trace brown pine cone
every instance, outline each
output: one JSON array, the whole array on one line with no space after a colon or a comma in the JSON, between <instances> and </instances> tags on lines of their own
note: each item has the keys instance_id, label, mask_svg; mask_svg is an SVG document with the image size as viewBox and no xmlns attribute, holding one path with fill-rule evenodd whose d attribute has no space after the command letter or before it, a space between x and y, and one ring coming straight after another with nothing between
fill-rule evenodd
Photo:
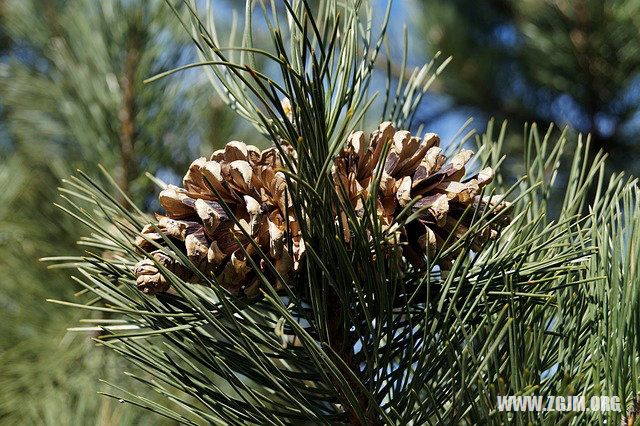
<instances>
[{"instance_id":1,"label":"brown pine cone","mask_svg":"<svg viewBox=\"0 0 640 426\"><path fill-rule=\"evenodd\" d=\"M299 269L305 250L297 218L290 207L287 184L283 173L275 171L282 166L277 150L272 148L262 152L255 147L234 141L212 155L209 162L203 157L193 162L183 180L183 189L171 185L161 192L160 201L167 215L157 215L157 227L180 248L205 276L216 276L221 285L234 294L244 291L247 296L257 295L259 281L241 247L252 257L266 275L271 275L246 236L225 212L219 201L225 202L242 227L268 257L285 281ZM480 190L492 181L494 174L490 167L465 180L465 165L474 153L468 150L460 151L448 164L440 149L438 136L431 133L422 138L412 137L408 131L396 131L390 123L382 123L369 139L363 132L352 132L345 147L337 156L332 171L338 194L344 194L360 218L364 213L363 201L376 194L377 213L388 232L399 236L402 243L402 254L412 265L421 266L428 255L431 259L441 249L449 247L461 238L472 225L473 213L459 220L468 206L479 207L481 211L488 205L495 207L494 215L510 205L504 201L497 205L500 196L479 198ZM150 258L137 263L134 271L139 289L150 294L167 290L170 286ZM190 282L199 282L199 276L142 237L138 237L136 245L173 273ZM412 207L413 212L423 209L419 217L404 227L397 226L395 220L403 208L418 197L422 197ZM476 234L472 240L475 251L489 238L495 238L505 222L495 223ZM150 224L142 230L142 235L168 249L162 238ZM440 259L439 264L443 272L451 268L452 255ZM381 178L377 192L371 187L381 166ZM349 242L349 230L345 228L345 240ZM276 289L283 284L276 281Z\"/></svg>"},{"instance_id":2,"label":"brown pine cone","mask_svg":"<svg viewBox=\"0 0 640 426\"><path fill-rule=\"evenodd\" d=\"M212 155L209 161L202 157L193 162L183 180L184 189L170 185L160 193L160 202L166 211L166 216L156 215L158 228L178 246L204 275L215 275L222 286L237 295L241 289L249 296L257 293L258 277L252 269L240 245L252 256L256 251L239 227L226 213L219 201L223 200L243 228L269 257L276 269L285 279L299 268L304 246L295 214L285 203L288 199L286 181L282 172L275 171L282 166L277 150L272 148L262 152L255 147L234 141ZM150 294L168 290L168 285L151 260L145 259L137 264L134 271L139 289ZM190 269L176 262L142 237L138 237L135 243L141 250L151 253L156 260L180 277L193 282L198 282L198 275L192 273ZM152 225L143 228L142 235L166 247L160 234L156 233ZM292 254L287 244L286 220L291 234Z\"/></svg>"},{"instance_id":3,"label":"brown pine cone","mask_svg":"<svg viewBox=\"0 0 640 426\"><path fill-rule=\"evenodd\" d=\"M372 188L378 168L382 167L377 195L378 214L383 225L400 233L405 258L417 266L422 265L427 254L431 259L441 249L451 246L464 235L472 224L472 214L467 214L462 221L458 222L466 208L471 205L483 209L487 203L495 207L494 215L509 207L509 203L503 202L496 206L501 196L479 198L480 191L493 180L494 172L489 166L467 180L462 180L466 173L465 166L473 154L471 150L463 150L453 157L448 164L439 147L440 138L436 134L428 133L422 138L412 136L407 130L396 131L391 123L385 122L368 138L362 131L353 132L348 139L346 148L340 152L333 168L333 174L339 195L346 193L352 206L358 215L363 215L363 202L375 193ZM426 209L418 219L408 224L404 230L391 227L403 208L418 196L422 197L412 207L413 212ZM494 224L478 233L473 240L473 248L477 250L487 239L496 237L498 229L504 225L503 221ZM452 256L439 260L441 270L450 269ZM386 154L382 159L387 143L391 143Z\"/></svg>"}]
</instances>

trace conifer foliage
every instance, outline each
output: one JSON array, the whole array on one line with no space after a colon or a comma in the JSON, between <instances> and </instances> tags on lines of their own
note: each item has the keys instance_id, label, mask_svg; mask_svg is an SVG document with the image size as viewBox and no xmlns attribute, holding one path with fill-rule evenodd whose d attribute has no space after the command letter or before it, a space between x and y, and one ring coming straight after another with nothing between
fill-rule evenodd
<instances>
[{"instance_id":1,"label":"conifer foliage","mask_svg":"<svg viewBox=\"0 0 640 426\"><path fill-rule=\"evenodd\" d=\"M243 29L225 46L216 30L214 9L198 10L195 2L186 2L192 21L184 22L200 52L201 62L163 73L158 78L189 67L203 67L221 98L273 145L265 151L233 141L222 150L192 163L180 188L163 185L160 200L166 212L152 220L113 185L104 189L82 173L68 182L66 212L91 227L94 233L83 241L91 250L86 257L58 259L77 267L77 281L94 297L83 302L57 302L105 314L99 341L147 372L133 376L159 393L161 400L149 400L116 385L108 394L185 424L471 424L534 420L540 413L498 413L495 396L527 393L554 394L607 392L630 402L638 390L638 348L629 330L640 331L632 313L640 298L625 274L636 267L633 258L640 219L637 182L614 175L606 185L602 155L589 165L583 160L590 141L578 141L570 171L560 174L562 153L570 145L564 137L551 141L551 130L542 136L534 125L525 132L523 177L512 182L499 174L505 129L476 138L478 155L461 148L468 136L441 149L435 134L395 130L411 126L416 107L441 67L429 63L378 97L369 91L375 64L380 60L391 4L378 32L374 27L372 2L291 0L282 2L247 2ZM557 217L549 218L547 203L557 179L567 179L567 189ZM552 412L542 418L549 423L595 421L599 414ZM269 28L270 42L254 41L252 27L259 19ZM380 126L368 137L363 133L365 118L380 109ZM600 413L600 417L619 422L621 412ZM269 65L256 67L258 55Z\"/></svg>"}]
</instances>

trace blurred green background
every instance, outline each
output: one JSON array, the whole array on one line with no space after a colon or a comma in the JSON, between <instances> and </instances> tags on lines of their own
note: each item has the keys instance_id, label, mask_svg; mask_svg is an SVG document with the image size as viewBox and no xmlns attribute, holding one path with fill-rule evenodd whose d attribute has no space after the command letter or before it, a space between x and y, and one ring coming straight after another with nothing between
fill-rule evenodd
<instances>
[{"instance_id":1,"label":"blurred green background","mask_svg":"<svg viewBox=\"0 0 640 426\"><path fill-rule=\"evenodd\" d=\"M144 172L151 173L168 182L177 182L192 159L209 153L232 138L265 144L219 101L202 71L194 69L145 85L143 79L196 59L193 44L169 7L162 0L0 0L0 424L158 424L165 421L141 410L95 394L108 388L99 379L122 383L130 366L83 335L65 331L76 323L83 313L45 302L46 298L70 300L78 289L68 277L69 271L48 270L39 257L83 252L76 239L87 232L53 205L59 199L58 182L79 168L99 179L97 164L102 164L136 203L151 211L157 208L156 191ZM419 66L439 51L454 59L419 107L416 121L448 140L471 115L476 129L482 132L489 118L509 119L513 149L518 150L524 123L536 121L544 128L551 122L593 135L593 150L604 149L611 156L610 168L637 174L639 169L640 103L640 2L511 0L463 1L412 0L396 2L390 33L391 52L402 51L403 24L409 25L409 65ZM240 2L214 1L214 12L221 25L232 25L233 7L243 8Z\"/></svg>"}]
</instances>

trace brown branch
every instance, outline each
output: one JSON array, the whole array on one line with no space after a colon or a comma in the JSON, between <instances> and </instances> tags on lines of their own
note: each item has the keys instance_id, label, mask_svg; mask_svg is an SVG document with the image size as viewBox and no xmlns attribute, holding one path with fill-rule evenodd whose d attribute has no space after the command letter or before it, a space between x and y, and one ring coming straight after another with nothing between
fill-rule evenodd
<instances>
[{"instance_id":1,"label":"brown branch","mask_svg":"<svg viewBox=\"0 0 640 426\"><path fill-rule=\"evenodd\" d=\"M57 38L64 38L64 32L59 22L58 17L58 13L54 5L51 0L47 0L43 2L42 7L43 15L45 19L51 33L52 37Z\"/></svg>"},{"instance_id":2,"label":"brown branch","mask_svg":"<svg viewBox=\"0 0 640 426\"><path fill-rule=\"evenodd\" d=\"M591 150L595 153L602 149L606 149L603 143L603 138L596 125L596 116L599 110L600 98L597 87L597 83L592 71L594 60L589 38L590 34L589 27L589 17L587 7L584 0L578 0L575 4L577 20L577 28L572 31L570 39L574 48L574 52L577 61L584 74L586 86L586 104L587 114L589 118L590 131L592 138L592 143Z\"/></svg>"},{"instance_id":3,"label":"brown branch","mask_svg":"<svg viewBox=\"0 0 640 426\"><path fill-rule=\"evenodd\" d=\"M119 135L121 154L120 169L118 180L119 185L125 194L130 195L130 184L134 171L135 164L134 159L135 153L134 146L136 104L135 78L140 61L140 50L141 38L137 30L134 28L129 31L127 42L126 54L121 79L121 86L123 94L123 102L118 114L120 125L120 135ZM128 207L124 199L120 199L121 204Z\"/></svg>"}]
</instances>

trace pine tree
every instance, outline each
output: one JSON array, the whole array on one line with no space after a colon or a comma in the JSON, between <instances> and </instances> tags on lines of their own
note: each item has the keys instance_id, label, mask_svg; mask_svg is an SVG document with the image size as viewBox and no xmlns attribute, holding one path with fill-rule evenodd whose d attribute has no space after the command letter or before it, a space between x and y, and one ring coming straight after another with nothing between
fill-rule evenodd
<instances>
[{"instance_id":1,"label":"pine tree","mask_svg":"<svg viewBox=\"0 0 640 426\"><path fill-rule=\"evenodd\" d=\"M78 313L44 302L48 298L72 298L76 289L68 280L66 271L50 271L37 258L64 253L82 253L85 249L76 245L76 237L88 229L70 217L61 216L53 203L60 202L57 186L77 168L91 169L98 176L96 165L101 163L138 204L154 199L152 184L143 176L146 171L168 175L179 172L203 146L209 152L225 132L211 134L201 123L214 114L226 122L231 114L220 113L205 96L196 96L206 79L185 89L179 79L168 79L152 84L143 84L144 79L188 59L192 44L170 9L161 4L119 1L97 2L81 0L66 1L1 1L2 34L8 38L7 49L2 52L0 95L3 121L0 136L0 273L2 277L0 291L0 422L62 424L158 423L160 417L146 416L132 408L96 397L100 378L114 377L125 363L109 353L96 348L88 336L67 332L66 328L78 319Z\"/></svg>"},{"instance_id":2,"label":"pine tree","mask_svg":"<svg viewBox=\"0 0 640 426\"><path fill-rule=\"evenodd\" d=\"M443 94L451 98L458 107L467 108L473 115L509 119L511 123L537 122L542 125L554 122L569 125L578 131L592 134L592 153L602 149L609 153L615 168L638 171L638 164L630 160L629 152L637 153L638 127L637 123L638 101L637 92L640 55L636 47L640 41L640 25L636 20L639 4L634 0L611 2L599 0L559 1L520 1L502 0L482 2L419 0L416 4L416 12L420 11L419 28L428 42L423 44L430 52L440 51L455 57L440 81Z\"/></svg>"},{"instance_id":3,"label":"pine tree","mask_svg":"<svg viewBox=\"0 0 640 426\"><path fill-rule=\"evenodd\" d=\"M534 124L525 130L523 165L526 174L514 181L501 173L505 125L495 135L492 121L485 134L477 138L477 156L460 149L466 138L446 146L441 159L431 132L397 132L411 122L425 89L442 69L431 63L379 98L373 93L372 76L384 41L389 9L379 32L372 26L372 2L295 1L247 4L243 28L225 40L216 29L214 10L198 11L195 2L186 2L191 21L183 21L198 49L201 61L162 73L158 78L189 68L204 67L222 100L274 146L266 152L238 140L187 167L182 189L164 184L160 199L167 216L154 219L137 207L113 178L107 188L83 172L67 183L65 211L91 228L87 256L58 258L58 264L75 267L87 300L56 302L108 317L92 319L102 332L97 340L141 369L131 375L166 399L154 401L118 384L107 394L186 424L493 424L536 422L577 424L621 421L622 412L498 412L496 395L617 395L626 407L638 395L638 290L633 280L640 219L637 180L605 175L603 154L587 161L590 138L569 142L562 132L556 140L551 128L542 134ZM549 216L552 196L565 151L573 151L566 188L556 217ZM380 111L378 132L367 139L361 132L376 101ZM257 21L269 28L270 41L252 35ZM153 291L138 279L146 275L158 277ZM427 227L444 241L433 245ZM268 234L259 231L267 214ZM486 167L498 172L491 183Z\"/></svg>"}]
</instances>

